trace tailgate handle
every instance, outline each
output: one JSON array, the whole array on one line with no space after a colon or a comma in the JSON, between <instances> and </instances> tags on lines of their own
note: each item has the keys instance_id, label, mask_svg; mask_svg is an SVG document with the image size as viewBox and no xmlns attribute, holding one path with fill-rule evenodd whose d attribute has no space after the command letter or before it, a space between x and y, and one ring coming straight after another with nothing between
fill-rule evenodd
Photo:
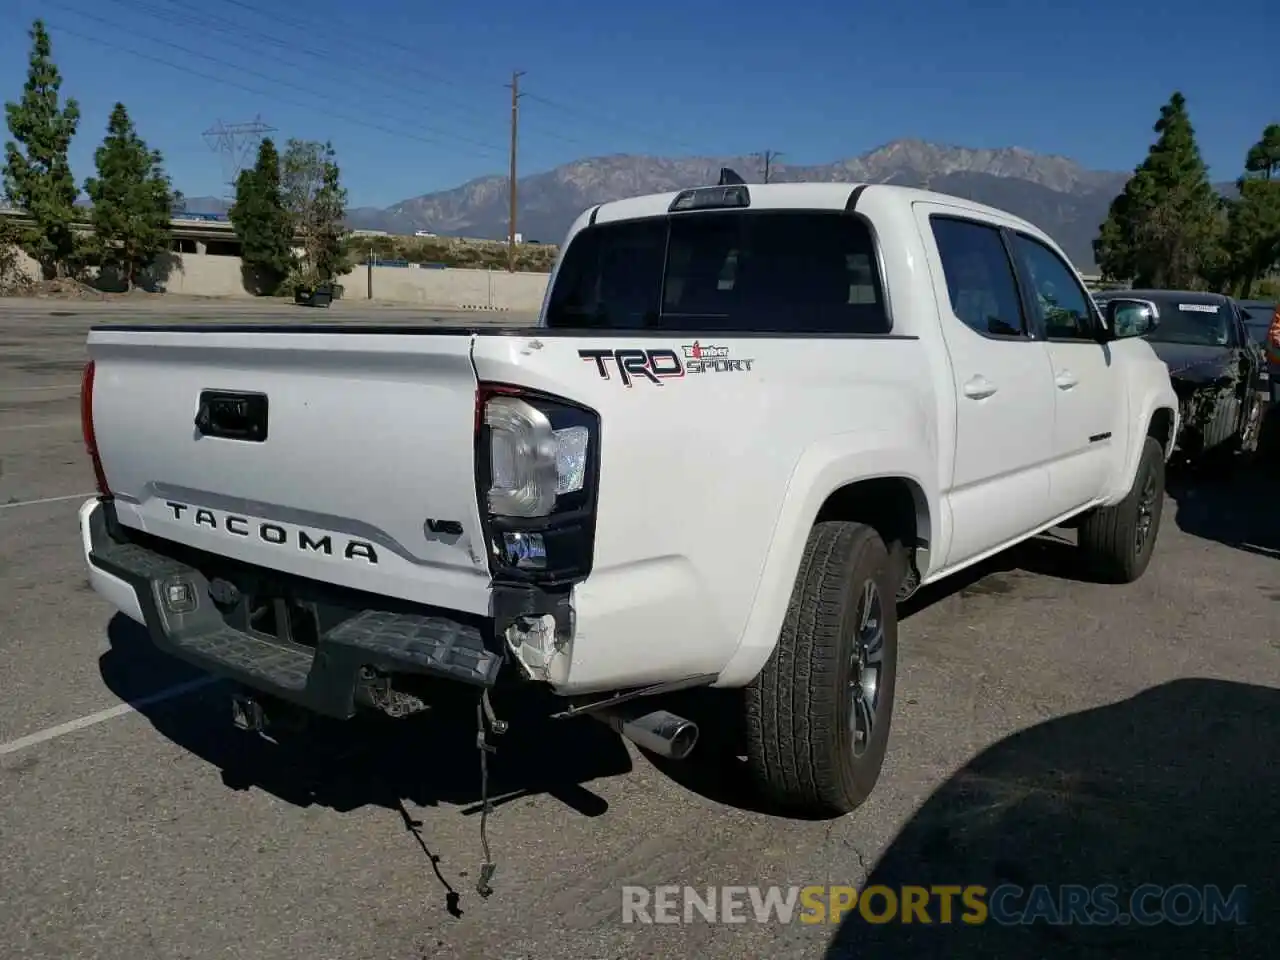
<instances>
[{"instance_id":1,"label":"tailgate handle","mask_svg":"<svg viewBox=\"0 0 1280 960\"><path fill-rule=\"evenodd\" d=\"M252 442L263 442L267 438L268 426L268 396L261 393L245 393L205 390L200 393L198 410L194 423L200 435Z\"/></svg>"}]
</instances>

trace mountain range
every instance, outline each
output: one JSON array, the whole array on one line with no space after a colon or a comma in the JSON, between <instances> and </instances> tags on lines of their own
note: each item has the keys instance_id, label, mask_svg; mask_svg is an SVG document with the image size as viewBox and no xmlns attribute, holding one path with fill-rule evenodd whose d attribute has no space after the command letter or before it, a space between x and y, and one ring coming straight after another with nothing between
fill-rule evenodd
<instances>
[{"instance_id":1,"label":"mountain range","mask_svg":"<svg viewBox=\"0 0 1280 960\"><path fill-rule=\"evenodd\" d=\"M977 149L900 139L859 156L824 165L771 164L770 181L867 182L922 187L1003 208L1036 224L1053 236L1083 272L1095 270L1092 242L1113 198L1121 191L1130 173L1090 170L1063 156L1037 154L1020 148ZM517 225L524 239L559 244L574 219L585 209L602 201L717 182L721 167L729 166L751 183L764 178L763 159L754 156L676 158L636 155L610 155L583 159L519 179ZM348 226L408 235L423 229L437 234L487 239L506 238L509 196L505 175L476 178L455 188L410 198L384 208L361 207L348 210ZM225 212L226 202L212 198L187 198L187 209L195 214Z\"/></svg>"}]
</instances>

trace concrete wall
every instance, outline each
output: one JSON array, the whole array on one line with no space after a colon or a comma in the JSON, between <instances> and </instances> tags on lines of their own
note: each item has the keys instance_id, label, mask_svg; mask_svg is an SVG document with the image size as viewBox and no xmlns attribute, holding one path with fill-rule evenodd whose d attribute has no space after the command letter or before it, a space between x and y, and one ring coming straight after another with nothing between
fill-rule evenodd
<instances>
[{"instance_id":1,"label":"concrete wall","mask_svg":"<svg viewBox=\"0 0 1280 960\"><path fill-rule=\"evenodd\" d=\"M540 309L549 277L543 274L467 269L437 269L374 267L372 271L372 291L374 300L439 307L509 310L520 312L535 312ZM169 293L215 297L251 297L244 287L240 258L197 253L174 254L163 287ZM341 279L346 300L368 299L369 275L367 266L360 266ZM31 278L39 277L38 266L21 253L20 261Z\"/></svg>"},{"instance_id":2,"label":"concrete wall","mask_svg":"<svg viewBox=\"0 0 1280 960\"><path fill-rule=\"evenodd\" d=\"M548 274L519 272L511 273L500 270L399 268L374 266L372 270L372 290L374 299L430 305L532 312L540 309L549 279ZM367 299L370 280L368 266L361 266L343 278L345 299Z\"/></svg>"},{"instance_id":3,"label":"concrete wall","mask_svg":"<svg viewBox=\"0 0 1280 960\"><path fill-rule=\"evenodd\" d=\"M372 272L372 299L391 302L421 304L425 306L494 309L528 312L540 309L549 275L468 269L436 269L373 267ZM187 253L179 256L163 286L171 293L209 296L249 297L244 288L239 258ZM361 265L341 279L346 300L368 299L370 280L368 267Z\"/></svg>"},{"instance_id":4,"label":"concrete wall","mask_svg":"<svg viewBox=\"0 0 1280 960\"><path fill-rule=\"evenodd\" d=\"M173 261L161 283L166 292L202 296L225 297L250 297L244 286L242 271L242 261L237 257L185 253L173 255Z\"/></svg>"}]
</instances>

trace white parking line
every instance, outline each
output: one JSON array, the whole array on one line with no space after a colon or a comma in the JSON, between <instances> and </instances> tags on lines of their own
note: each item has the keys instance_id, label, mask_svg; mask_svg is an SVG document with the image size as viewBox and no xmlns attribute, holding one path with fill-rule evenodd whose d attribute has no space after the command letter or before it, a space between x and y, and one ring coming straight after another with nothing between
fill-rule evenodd
<instances>
[{"instance_id":1,"label":"white parking line","mask_svg":"<svg viewBox=\"0 0 1280 960\"><path fill-rule=\"evenodd\" d=\"M0 745L0 756L12 754L27 748L139 710L145 707L188 694L215 683L218 678L206 676L162 690L129 703L124 703L56 726L50 727Z\"/></svg>"},{"instance_id":2,"label":"white parking line","mask_svg":"<svg viewBox=\"0 0 1280 960\"><path fill-rule=\"evenodd\" d=\"M50 428L81 423L80 418L66 418L41 422L23 424L0 426L0 432L7 431L29 430L33 429Z\"/></svg>"},{"instance_id":3,"label":"white parking line","mask_svg":"<svg viewBox=\"0 0 1280 960\"><path fill-rule=\"evenodd\" d=\"M36 499L0 504L0 510L5 510L14 508L74 500L83 500L97 495L93 492L84 493L69 495Z\"/></svg>"},{"instance_id":4,"label":"white parking line","mask_svg":"<svg viewBox=\"0 0 1280 960\"><path fill-rule=\"evenodd\" d=\"M54 384L35 386L12 387L10 386L0 386L0 392L10 393L11 392L27 392L51 390L81 389L81 383L62 383L60 384Z\"/></svg>"}]
</instances>

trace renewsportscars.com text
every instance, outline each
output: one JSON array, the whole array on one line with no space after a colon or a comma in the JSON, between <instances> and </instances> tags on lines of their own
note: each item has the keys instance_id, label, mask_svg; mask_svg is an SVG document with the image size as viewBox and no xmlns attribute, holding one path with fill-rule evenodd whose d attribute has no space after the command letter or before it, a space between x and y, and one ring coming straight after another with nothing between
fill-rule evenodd
<instances>
[{"instance_id":1,"label":"renewsportscars.com text","mask_svg":"<svg viewBox=\"0 0 1280 960\"><path fill-rule=\"evenodd\" d=\"M696 888L689 886L622 887L622 923L774 923L837 924L847 919L871 923L997 925L1134 925L1139 926L1247 923L1248 892L1242 885L1227 891L1215 886L1145 884L1124 892L1114 885L1003 885L992 888L959 884L903 887L870 886L863 890L850 886L729 886Z\"/></svg>"}]
</instances>

